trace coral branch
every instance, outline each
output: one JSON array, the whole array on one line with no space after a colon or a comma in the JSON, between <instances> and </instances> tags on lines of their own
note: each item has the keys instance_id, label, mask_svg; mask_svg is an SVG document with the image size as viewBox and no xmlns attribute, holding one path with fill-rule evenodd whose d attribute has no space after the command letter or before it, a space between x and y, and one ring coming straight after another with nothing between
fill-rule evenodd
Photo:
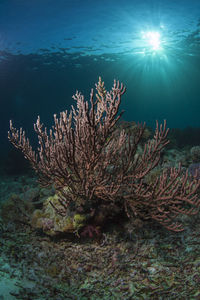
<instances>
[{"instance_id":1,"label":"coral branch","mask_svg":"<svg viewBox=\"0 0 200 300\"><path fill-rule=\"evenodd\" d=\"M61 112L59 117L54 115L54 128L48 132L41 122L39 117L33 127L38 137L39 146L37 153L33 150L21 127L19 131L14 128L11 120L8 135L10 142L24 153L25 158L29 160L33 168L39 176L39 181L44 187L54 184L60 195L59 203L63 206L61 211L54 207L57 213L64 214L70 205L87 213L92 211L96 213L103 208L107 207L108 215L111 203L125 212L129 217L134 214L146 219L152 218L170 230L177 231L182 230L182 226L176 222L176 217L180 214L186 214L191 215L197 213L200 203L198 196L198 189L200 185L200 181L196 179L191 180L188 174L181 175L181 166L178 170L173 168L168 172L164 171L153 183L148 184L144 178L160 163L161 153L163 149L169 142L167 138L168 131L165 120L163 126L156 123L155 136L145 144L143 151L140 155L138 150L146 125L138 124L133 134L124 130L118 131L116 124L124 112L118 112L122 96L126 90L122 83L115 80L111 90L107 91L100 77L96 87L96 94L91 90L89 101L85 101L84 96L77 91L73 98L76 102L69 113L67 111Z\"/></svg>"}]
</instances>

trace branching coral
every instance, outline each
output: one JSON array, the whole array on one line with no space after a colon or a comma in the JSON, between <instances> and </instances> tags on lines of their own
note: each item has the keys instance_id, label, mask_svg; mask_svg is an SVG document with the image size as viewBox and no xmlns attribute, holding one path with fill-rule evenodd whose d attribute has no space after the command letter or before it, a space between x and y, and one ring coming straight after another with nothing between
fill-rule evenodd
<instances>
[{"instance_id":1,"label":"branching coral","mask_svg":"<svg viewBox=\"0 0 200 300\"><path fill-rule=\"evenodd\" d=\"M168 144L166 122L162 126L157 123L153 139L149 140L145 146L142 155L138 154L137 150L145 129L144 125L138 124L133 135L122 130L116 134L116 124L123 112L119 113L119 108L122 96L125 92L125 87L115 80L112 89L107 91L100 77L96 87L96 96L92 88L89 102L84 100L84 96L77 92L73 97L76 102L76 106L72 106L72 110L68 113L67 111L61 112L59 118L54 114L54 128L48 132L38 118L34 128L38 136L39 148L37 154L32 148L22 128L18 130L14 128L11 121L8 136L11 143L17 148L21 150L29 161L39 177L39 181L44 187L54 183L60 196L59 200L61 208L53 207L58 214L65 215L68 208L73 206L74 209L85 214L89 214L94 219L103 212L104 216L109 217L115 211L124 211L128 216L137 215L147 219L152 218L170 230L177 231L183 230L182 225L176 223L175 218L180 214L192 214L197 213L200 203L197 192L200 183L197 179L190 180L187 173L181 176L181 169L172 169L162 174L151 184L145 183L145 176L151 172L159 163L163 148Z\"/></svg>"}]
</instances>

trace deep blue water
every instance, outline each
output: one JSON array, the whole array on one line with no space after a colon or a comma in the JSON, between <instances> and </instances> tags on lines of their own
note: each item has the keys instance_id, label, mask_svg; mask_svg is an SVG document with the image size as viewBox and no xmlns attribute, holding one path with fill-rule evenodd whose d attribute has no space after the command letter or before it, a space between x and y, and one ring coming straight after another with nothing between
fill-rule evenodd
<instances>
[{"instance_id":1,"label":"deep blue water","mask_svg":"<svg viewBox=\"0 0 200 300\"><path fill-rule=\"evenodd\" d=\"M36 0L32 1L20 0L5 0L0 2L0 100L1 104L0 133L1 152L7 153L9 147L7 139L7 134L10 118L16 127L22 126L31 136L33 127L38 115L47 126L51 126L53 122L53 114L69 108L73 103L72 96L78 88L88 99L90 90L101 75L107 88L111 88L114 78L123 82L127 88L127 92L123 97L121 109L125 109L124 120L145 122L150 126L154 126L156 120L162 122L165 118L170 128L200 127L200 0L180 1L150 1L132 0L128 1L106 0L99 1L61 0ZM148 33L155 33L160 35L156 45L152 44L152 40L148 38Z\"/></svg>"}]
</instances>

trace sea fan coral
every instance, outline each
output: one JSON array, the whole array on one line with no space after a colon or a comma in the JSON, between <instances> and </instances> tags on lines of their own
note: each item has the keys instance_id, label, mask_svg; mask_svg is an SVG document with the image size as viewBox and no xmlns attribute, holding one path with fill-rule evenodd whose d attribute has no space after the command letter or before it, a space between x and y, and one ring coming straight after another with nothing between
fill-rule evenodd
<instances>
[{"instance_id":1,"label":"sea fan coral","mask_svg":"<svg viewBox=\"0 0 200 300\"><path fill-rule=\"evenodd\" d=\"M107 91L100 77L96 87L96 97L92 88L89 102L84 100L84 96L77 92L73 97L76 102L76 107L72 106L72 110L68 113L67 111L61 112L59 118L54 114L54 127L48 133L41 123L39 116L34 128L38 136L39 146L38 154L33 150L22 128L18 130L14 128L11 121L8 136L11 143L17 148L21 150L29 161L39 177L39 182L44 186L54 185L59 194L59 208L52 204L57 213L66 216L68 208L81 212L85 215L89 215L94 219L103 206L104 214L108 219L111 205L116 208L111 210L124 212L129 216L136 215L146 219L152 218L170 230L178 231L183 230L182 225L176 223L175 218L180 214L196 214L200 203L197 192L200 183L197 179L190 180L188 174L181 175L181 169L171 168L170 172L164 172L156 178L155 182L148 184L144 178L158 165L163 148L168 144L166 122L162 125L156 124L155 136L145 144L142 154L137 151L146 127L139 123L134 130L134 135L123 130L116 132L116 125L123 112L119 113L119 108L122 96L125 92L125 87L115 80L112 89Z\"/></svg>"}]
</instances>

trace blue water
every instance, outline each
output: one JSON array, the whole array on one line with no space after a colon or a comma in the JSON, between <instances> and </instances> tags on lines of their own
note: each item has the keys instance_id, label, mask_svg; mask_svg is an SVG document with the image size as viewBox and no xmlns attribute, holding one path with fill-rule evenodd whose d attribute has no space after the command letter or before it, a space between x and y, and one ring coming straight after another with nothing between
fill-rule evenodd
<instances>
[{"instance_id":1,"label":"blue water","mask_svg":"<svg viewBox=\"0 0 200 300\"><path fill-rule=\"evenodd\" d=\"M98 80L100 75L103 79L108 90L112 85L114 78L118 79L126 85L127 91L123 98L121 108L125 110L124 120L145 122L152 127L157 119L161 122L166 118L169 128L200 127L200 0L178 1L144 1L138 0L122 1L104 0L100 1L60 0L36 0L32 1L22 0L5 0L0 2L0 100L1 104L0 133L1 152L8 150L7 134L9 119L13 120L15 126L24 128L31 134L35 120L39 114L43 122L49 126L53 124L53 114L70 108L73 103L72 96L78 88L88 99L90 90ZM155 32L159 34L159 45L154 46L144 35L149 32Z\"/></svg>"}]
</instances>

